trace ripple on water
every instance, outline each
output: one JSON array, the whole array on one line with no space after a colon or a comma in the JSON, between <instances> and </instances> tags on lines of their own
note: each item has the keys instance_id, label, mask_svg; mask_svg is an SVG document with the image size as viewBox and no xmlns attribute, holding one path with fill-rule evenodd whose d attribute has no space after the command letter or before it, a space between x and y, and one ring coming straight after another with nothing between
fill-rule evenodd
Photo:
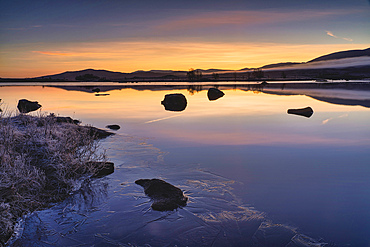
<instances>
[{"instance_id":1,"label":"ripple on water","mask_svg":"<svg viewBox=\"0 0 370 247\"><path fill-rule=\"evenodd\" d=\"M273 223L262 213L249 206L243 205L233 193L233 185L237 182L201 169L198 164L174 165L167 165L163 160L164 153L150 145L146 144L145 140L117 135L102 144L107 149L108 155L115 163L117 168L114 173L104 178L85 181L79 190L74 192L67 200L48 209L33 213L26 221L23 236L15 242L14 246L166 246L318 246L326 245L299 233L295 228L285 225ZM152 210L150 199L146 197L141 187L133 182L138 179L155 177L162 179L182 189L189 198L187 206L174 211L160 212Z\"/></svg>"}]
</instances>

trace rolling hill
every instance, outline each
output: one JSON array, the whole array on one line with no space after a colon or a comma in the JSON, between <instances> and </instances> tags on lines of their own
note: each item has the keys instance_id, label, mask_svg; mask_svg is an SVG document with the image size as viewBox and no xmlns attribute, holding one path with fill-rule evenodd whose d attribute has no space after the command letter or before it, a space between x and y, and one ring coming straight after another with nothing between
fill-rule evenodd
<instances>
[{"instance_id":1,"label":"rolling hill","mask_svg":"<svg viewBox=\"0 0 370 247\"><path fill-rule=\"evenodd\" d=\"M341 51L321 56L313 59L307 62L300 63L290 62L271 64L266 65L259 68L245 68L238 70L212 69L197 69L196 73L202 73L202 80L232 80L273 79L288 79L292 78L299 79L316 78L339 79L349 79L370 78L370 48L362 50L355 50ZM57 74L32 78L29 80L68 81L138 81L142 80L149 81L176 81L187 80L187 71L158 70L142 71L137 71L130 73L115 72L106 70L85 69L78 71L69 71ZM263 71L263 74L255 75L255 70Z\"/></svg>"}]
</instances>

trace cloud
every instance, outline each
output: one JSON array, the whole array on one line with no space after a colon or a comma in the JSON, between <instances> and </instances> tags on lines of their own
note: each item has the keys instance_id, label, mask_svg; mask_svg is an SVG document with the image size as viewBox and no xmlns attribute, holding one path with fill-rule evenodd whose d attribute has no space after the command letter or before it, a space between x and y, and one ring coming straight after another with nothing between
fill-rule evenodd
<instances>
[{"instance_id":1,"label":"cloud","mask_svg":"<svg viewBox=\"0 0 370 247\"><path fill-rule=\"evenodd\" d=\"M183 15L168 19L157 26L157 29L166 31L178 29L199 28L203 28L227 25L241 26L246 25L254 25L286 22L310 20L314 19L323 18L330 16L334 16L351 14L360 12L363 10L353 9L346 10L323 10L321 11L311 10L291 12L283 11L230 11L223 11L203 12L190 15Z\"/></svg>"},{"instance_id":2,"label":"cloud","mask_svg":"<svg viewBox=\"0 0 370 247\"><path fill-rule=\"evenodd\" d=\"M364 56L360 57L346 58L330 60L314 62L300 64L274 68L269 69L265 69L266 71L281 70L303 69L310 69L331 68L341 68L352 67L369 65L370 63L370 57L368 56Z\"/></svg>"},{"instance_id":3,"label":"cloud","mask_svg":"<svg viewBox=\"0 0 370 247\"><path fill-rule=\"evenodd\" d=\"M58 56L75 56L79 54L68 53L60 52L56 51L58 52L44 51L31 51L34 53L38 53L43 55Z\"/></svg>"},{"instance_id":4,"label":"cloud","mask_svg":"<svg viewBox=\"0 0 370 247\"><path fill-rule=\"evenodd\" d=\"M330 31L326 31L326 34L329 36L339 39L341 39L351 42L354 40L350 38L340 37L339 37L335 35Z\"/></svg>"}]
</instances>

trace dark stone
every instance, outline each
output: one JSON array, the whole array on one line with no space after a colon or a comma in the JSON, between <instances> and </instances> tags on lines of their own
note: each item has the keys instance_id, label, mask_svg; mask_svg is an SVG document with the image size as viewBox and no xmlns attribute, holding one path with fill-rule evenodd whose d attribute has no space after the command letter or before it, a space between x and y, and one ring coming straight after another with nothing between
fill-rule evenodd
<instances>
[{"instance_id":1,"label":"dark stone","mask_svg":"<svg viewBox=\"0 0 370 247\"><path fill-rule=\"evenodd\" d=\"M37 101L30 101L26 99L22 99L20 100L19 101L17 107L20 112L23 113L29 113L29 112L38 110L41 106L42 107Z\"/></svg>"},{"instance_id":2,"label":"dark stone","mask_svg":"<svg viewBox=\"0 0 370 247\"><path fill-rule=\"evenodd\" d=\"M76 124L82 123L78 120L73 119L70 117L55 117L57 123L72 123L78 125Z\"/></svg>"},{"instance_id":3,"label":"dark stone","mask_svg":"<svg viewBox=\"0 0 370 247\"><path fill-rule=\"evenodd\" d=\"M106 127L113 130L119 130L120 128L120 126L118 125L107 125Z\"/></svg>"},{"instance_id":4,"label":"dark stone","mask_svg":"<svg viewBox=\"0 0 370 247\"><path fill-rule=\"evenodd\" d=\"M160 211L170 211L178 208L179 207L185 207L188 199L183 193L182 190L162 180L158 179L140 179L134 182L143 187L145 194L151 198L153 202L151 206L153 210Z\"/></svg>"},{"instance_id":5,"label":"dark stone","mask_svg":"<svg viewBox=\"0 0 370 247\"><path fill-rule=\"evenodd\" d=\"M114 135L114 133L91 126L79 126L79 128L83 129L87 129L89 134L95 139L102 139L112 135Z\"/></svg>"},{"instance_id":6,"label":"dark stone","mask_svg":"<svg viewBox=\"0 0 370 247\"><path fill-rule=\"evenodd\" d=\"M160 103L165 106L165 110L172 111L184 111L187 106L187 102L186 98L183 94L177 93L179 94L166 94L164 100Z\"/></svg>"},{"instance_id":7,"label":"dark stone","mask_svg":"<svg viewBox=\"0 0 370 247\"><path fill-rule=\"evenodd\" d=\"M104 94L100 93L102 94L95 94L95 96L107 96L111 94Z\"/></svg>"},{"instance_id":8,"label":"dark stone","mask_svg":"<svg viewBox=\"0 0 370 247\"><path fill-rule=\"evenodd\" d=\"M114 163L110 162L90 162L87 164L92 165L97 169L95 173L94 173L92 177L102 177L113 173L114 171Z\"/></svg>"},{"instance_id":9,"label":"dark stone","mask_svg":"<svg viewBox=\"0 0 370 247\"><path fill-rule=\"evenodd\" d=\"M310 107L305 107L307 108L295 109L288 109L287 113L290 114L298 115L303 116L308 118L312 116L313 112L313 109Z\"/></svg>"},{"instance_id":10,"label":"dark stone","mask_svg":"<svg viewBox=\"0 0 370 247\"><path fill-rule=\"evenodd\" d=\"M208 91L207 95L209 100L211 101L216 100L224 96L225 94L220 90L216 88L210 88Z\"/></svg>"}]
</instances>

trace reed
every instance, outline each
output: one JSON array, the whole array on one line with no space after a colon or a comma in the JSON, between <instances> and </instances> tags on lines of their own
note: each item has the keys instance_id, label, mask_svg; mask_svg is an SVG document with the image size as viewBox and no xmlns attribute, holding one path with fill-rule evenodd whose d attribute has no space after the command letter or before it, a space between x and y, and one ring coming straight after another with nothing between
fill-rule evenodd
<instances>
[{"instance_id":1,"label":"reed","mask_svg":"<svg viewBox=\"0 0 370 247\"><path fill-rule=\"evenodd\" d=\"M53 114L47 115L32 116L20 114L13 117L1 111L0 116L0 246L6 243L13 233L15 224L19 218L28 213L46 207L67 197L76 187L82 179L89 178L96 170L92 161L106 161L106 154L101 149L90 126L82 126L70 121L60 122Z\"/></svg>"}]
</instances>

